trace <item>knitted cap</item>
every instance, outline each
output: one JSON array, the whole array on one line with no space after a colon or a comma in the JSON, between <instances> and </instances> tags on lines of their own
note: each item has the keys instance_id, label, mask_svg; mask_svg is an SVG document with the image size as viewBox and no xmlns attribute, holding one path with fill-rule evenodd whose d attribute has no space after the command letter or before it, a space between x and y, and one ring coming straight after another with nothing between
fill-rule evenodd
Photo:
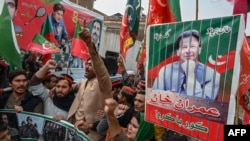
<instances>
[{"instance_id":1,"label":"knitted cap","mask_svg":"<svg viewBox=\"0 0 250 141\"><path fill-rule=\"evenodd\" d=\"M58 77L56 75L49 72L44 76L45 77L41 80L43 81L47 79L53 77L51 76L56 77Z\"/></svg>"},{"instance_id":2,"label":"knitted cap","mask_svg":"<svg viewBox=\"0 0 250 141\"><path fill-rule=\"evenodd\" d=\"M135 96L136 92L133 88L127 86L123 86L121 92L123 94L132 95L130 96Z\"/></svg>"},{"instance_id":3,"label":"knitted cap","mask_svg":"<svg viewBox=\"0 0 250 141\"><path fill-rule=\"evenodd\" d=\"M112 82L112 87L119 87L120 86L121 88L122 84L121 80L117 79L118 80L114 80L110 81Z\"/></svg>"},{"instance_id":4,"label":"knitted cap","mask_svg":"<svg viewBox=\"0 0 250 141\"><path fill-rule=\"evenodd\" d=\"M131 70L128 70L127 73L129 75L135 75L135 71Z\"/></svg>"}]
</instances>

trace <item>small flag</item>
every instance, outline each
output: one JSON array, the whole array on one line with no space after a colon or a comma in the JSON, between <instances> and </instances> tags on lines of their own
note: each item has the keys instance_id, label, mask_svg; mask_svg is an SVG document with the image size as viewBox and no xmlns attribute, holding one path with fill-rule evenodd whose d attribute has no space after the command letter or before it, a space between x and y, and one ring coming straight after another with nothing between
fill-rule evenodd
<instances>
[{"instance_id":1,"label":"small flag","mask_svg":"<svg viewBox=\"0 0 250 141\"><path fill-rule=\"evenodd\" d=\"M49 20L49 16L47 15L46 19L43 25L41 35L43 36L49 41L55 44L56 45L58 45L58 43L56 39L52 29L52 25L51 25Z\"/></svg>"},{"instance_id":2,"label":"small flag","mask_svg":"<svg viewBox=\"0 0 250 141\"><path fill-rule=\"evenodd\" d=\"M76 24L76 28L74 34L73 40L72 41L72 45L71 54L74 56L76 56L83 59L83 60L87 60L90 56L89 55L88 49L84 41L81 39L80 38L79 34L82 29L81 28L79 21Z\"/></svg>"},{"instance_id":3,"label":"small flag","mask_svg":"<svg viewBox=\"0 0 250 141\"><path fill-rule=\"evenodd\" d=\"M36 34L33 39L31 43L29 43L28 48L27 46L28 50L39 53L44 54L42 55L54 53L59 53L61 50L53 44L47 40L41 35L40 34Z\"/></svg>"},{"instance_id":4,"label":"small flag","mask_svg":"<svg viewBox=\"0 0 250 141\"><path fill-rule=\"evenodd\" d=\"M120 51L123 57L126 58L126 53L129 48L133 45L136 39L138 33L140 17L141 5L141 0L128 0L127 3L124 16L123 17L122 23L120 31Z\"/></svg>"}]
</instances>

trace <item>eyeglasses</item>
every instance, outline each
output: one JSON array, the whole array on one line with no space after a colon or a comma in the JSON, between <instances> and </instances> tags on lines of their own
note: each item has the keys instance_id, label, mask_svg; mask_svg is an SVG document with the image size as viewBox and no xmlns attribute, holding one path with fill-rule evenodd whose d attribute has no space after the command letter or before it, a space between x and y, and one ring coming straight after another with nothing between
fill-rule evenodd
<instances>
[{"instance_id":1,"label":"eyeglasses","mask_svg":"<svg viewBox=\"0 0 250 141\"><path fill-rule=\"evenodd\" d=\"M7 2L7 6L11 8L15 8L15 3L11 2Z\"/></svg>"}]
</instances>

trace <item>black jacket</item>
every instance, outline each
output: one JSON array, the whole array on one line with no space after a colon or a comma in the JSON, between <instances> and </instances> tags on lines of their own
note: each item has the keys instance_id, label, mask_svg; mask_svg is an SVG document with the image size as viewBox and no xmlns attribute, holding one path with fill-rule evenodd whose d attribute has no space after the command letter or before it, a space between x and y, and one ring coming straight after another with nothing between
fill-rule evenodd
<instances>
[{"instance_id":1,"label":"black jacket","mask_svg":"<svg viewBox=\"0 0 250 141\"><path fill-rule=\"evenodd\" d=\"M27 90L24 100L21 101L21 105L18 106L22 106L24 111L30 112L34 112L35 107L40 103L42 103L42 101L38 96L34 96L28 91ZM12 93L12 91L7 91L9 92L5 92L0 95L0 109L4 109L5 106L7 101Z\"/></svg>"}]
</instances>

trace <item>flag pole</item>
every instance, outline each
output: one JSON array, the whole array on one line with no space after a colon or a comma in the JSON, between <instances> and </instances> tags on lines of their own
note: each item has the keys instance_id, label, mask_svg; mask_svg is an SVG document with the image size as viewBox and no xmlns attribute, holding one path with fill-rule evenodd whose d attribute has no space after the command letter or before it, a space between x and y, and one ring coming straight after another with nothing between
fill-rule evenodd
<instances>
[{"instance_id":1,"label":"flag pole","mask_svg":"<svg viewBox=\"0 0 250 141\"><path fill-rule=\"evenodd\" d=\"M146 42L146 33L148 25L148 19L150 8L149 6L151 5L149 4L150 2L149 0L148 7L149 7L147 13L146 20L145 21L144 34L143 41L141 45L141 49L139 51L138 59L140 59L140 55L143 55L141 53L143 52L143 48ZM137 64L138 62L140 60L137 60Z\"/></svg>"},{"instance_id":2,"label":"flag pole","mask_svg":"<svg viewBox=\"0 0 250 141\"><path fill-rule=\"evenodd\" d=\"M196 20L198 20L198 16L199 6L199 0L196 0Z\"/></svg>"}]
</instances>

